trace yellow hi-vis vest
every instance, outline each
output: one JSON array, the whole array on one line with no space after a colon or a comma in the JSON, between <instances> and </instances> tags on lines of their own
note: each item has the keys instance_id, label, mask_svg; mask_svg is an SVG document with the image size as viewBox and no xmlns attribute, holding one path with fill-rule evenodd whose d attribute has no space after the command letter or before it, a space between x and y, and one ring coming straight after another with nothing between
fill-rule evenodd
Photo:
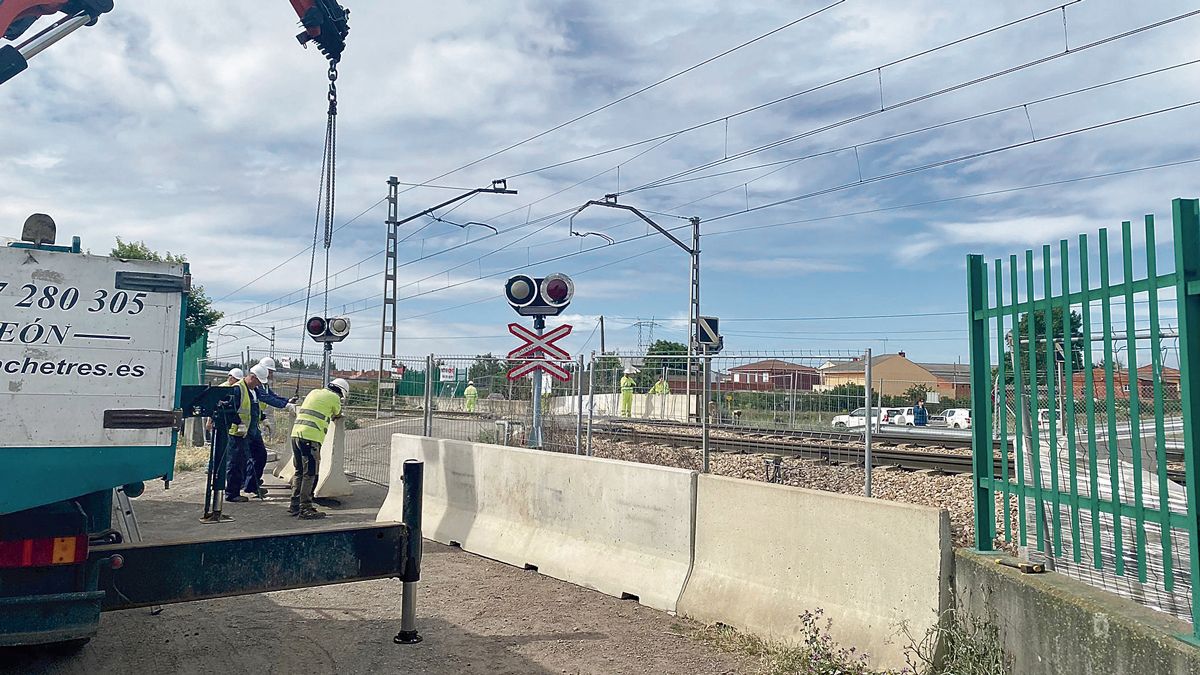
<instances>
[{"instance_id":1,"label":"yellow hi-vis vest","mask_svg":"<svg viewBox=\"0 0 1200 675\"><path fill-rule=\"evenodd\" d=\"M470 385L464 389L464 398L473 400L478 398L478 393L477 388L472 385Z\"/></svg>"},{"instance_id":2,"label":"yellow hi-vis vest","mask_svg":"<svg viewBox=\"0 0 1200 675\"><path fill-rule=\"evenodd\" d=\"M627 376L623 376L620 381L620 389L622 393L633 393L635 383L633 379Z\"/></svg>"},{"instance_id":3,"label":"yellow hi-vis vest","mask_svg":"<svg viewBox=\"0 0 1200 675\"><path fill-rule=\"evenodd\" d=\"M327 433L330 421L335 417L341 414L341 399L337 394L328 389L316 389L308 394L301 405L297 410L297 415L290 436L311 441L318 444L323 442Z\"/></svg>"},{"instance_id":4,"label":"yellow hi-vis vest","mask_svg":"<svg viewBox=\"0 0 1200 675\"><path fill-rule=\"evenodd\" d=\"M240 390L240 399L238 407L238 421L231 424L229 431L230 436L244 437L248 434L252 412L252 403L249 389L244 379L238 381L233 385Z\"/></svg>"}]
</instances>

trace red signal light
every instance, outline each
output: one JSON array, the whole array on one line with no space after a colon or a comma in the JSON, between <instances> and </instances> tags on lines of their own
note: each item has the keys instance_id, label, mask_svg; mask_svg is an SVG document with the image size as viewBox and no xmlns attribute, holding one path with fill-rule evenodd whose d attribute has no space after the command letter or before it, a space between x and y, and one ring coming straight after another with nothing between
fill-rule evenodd
<instances>
[{"instance_id":1,"label":"red signal light","mask_svg":"<svg viewBox=\"0 0 1200 675\"><path fill-rule=\"evenodd\" d=\"M309 335L315 337L323 335L325 332L325 318L313 316L307 322L307 331Z\"/></svg>"},{"instance_id":2,"label":"red signal light","mask_svg":"<svg viewBox=\"0 0 1200 675\"><path fill-rule=\"evenodd\" d=\"M550 300L556 303L560 303L567 298L569 290L566 282L561 279L552 279L547 282L546 290Z\"/></svg>"}]
</instances>

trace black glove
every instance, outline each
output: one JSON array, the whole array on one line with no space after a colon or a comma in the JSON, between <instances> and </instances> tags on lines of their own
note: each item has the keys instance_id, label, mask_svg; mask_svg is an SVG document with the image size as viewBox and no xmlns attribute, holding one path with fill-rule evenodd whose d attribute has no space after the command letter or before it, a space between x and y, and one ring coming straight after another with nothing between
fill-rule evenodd
<instances>
[{"instance_id":1,"label":"black glove","mask_svg":"<svg viewBox=\"0 0 1200 675\"><path fill-rule=\"evenodd\" d=\"M299 398L298 396L294 396L290 398L288 402L294 404L298 403L299 402Z\"/></svg>"}]
</instances>

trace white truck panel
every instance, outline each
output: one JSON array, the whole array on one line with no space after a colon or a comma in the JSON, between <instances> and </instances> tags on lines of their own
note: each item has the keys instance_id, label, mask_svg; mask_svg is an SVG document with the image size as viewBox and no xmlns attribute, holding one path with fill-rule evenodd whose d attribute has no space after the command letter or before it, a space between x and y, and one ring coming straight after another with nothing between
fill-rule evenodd
<instances>
[{"instance_id":1,"label":"white truck panel","mask_svg":"<svg viewBox=\"0 0 1200 675\"><path fill-rule=\"evenodd\" d=\"M0 247L0 447L57 447L163 446L171 443L171 429L103 429L103 411L113 409L145 409L168 410L174 407L182 296L179 292L148 292L116 289L116 272L131 271L183 276L183 265L145 261L124 261L103 256Z\"/></svg>"}]
</instances>

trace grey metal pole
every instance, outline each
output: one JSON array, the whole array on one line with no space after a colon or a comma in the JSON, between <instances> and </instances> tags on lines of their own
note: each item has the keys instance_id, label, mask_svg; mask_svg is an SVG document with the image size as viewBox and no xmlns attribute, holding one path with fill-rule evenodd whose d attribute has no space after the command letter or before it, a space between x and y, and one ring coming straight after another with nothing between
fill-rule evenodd
<instances>
[{"instance_id":1,"label":"grey metal pole","mask_svg":"<svg viewBox=\"0 0 1200 675\"><path fill-rule=\"evenodd\" d=\"M328 388L331 378L331 365L332 343L324 343L323 356L322 376L323 382L323 387Z\"/></svg>"},{"instance_id":2,"label":"grey metal pole","mask_svg":"<svg viewBox=\"0 0 1200 675\"><path fill-rule=\"evenodd\" d=\"M421 642L422 638L416 628L416 583L420 580L421 560L423 551L422 522L423 462L410 459L405 461L403 468L403 493L402 516L407 532L404 570L401 576L402 588L401 631L393 638L396 644L413 644Z\"/></svg>"},{"instance_id":3,"label":"grey metal pole","mask_svg":"<svg viewBox=\"0 0 1200 675\"><path fill-rule=\"evenodd\" d=\"M795 420L796 404L797 390L796 373L792 372L792 379L791 395L790 408L790 420L789 427L795 429Z\"/></svg>"},{"instance_id":4,"label":"grey metal pole","mask_svg":"<svg viewBox=\"0 0 1200 675\"><path fill-rule=\"evenodd\" d=\"M692 368L694 363L695 345L698 335L698 320L700 313L700 230L700 220L697 216L689 219L692 227L690 287L688 340L687 341L688 348L686 392L689 407L692 400ZM698 410L698 414L707 415L707 410ZM707 399L702 407L707 406Z\"/></svg>"},{"instance_id":5,"label":"grey metal pole","mask_svg":"<svg viewBox=\"0 0 1200 675\"><path fill-rule=\"evenodd\" d=\"M703 398L701 408L703 473L709 473L710 469L709 418L707 407L710 393L710 359L707 347L702 345L701 348L703 365L702 372L703 380L702 384Z\"/></svg>"},{"instance_id":6,"label":"grey metal pole","mask_svg":"<svg viewBox=\"0 0 1200 675\"><path fill-rule=\"evenodd\" d=\"M594 409L594 392L596 361L596 355L594 350L591 354L591 360L588 379L588 411L587 434L587 456L593 456L592 437L592 432Z\"/></svg>"},{"instance_id":7,"label":"grey metal pole","mask_svg":"<svg viewBox=\"0 0 1200 675\"><path fill-rule=\"evenodd\" d=\"M429 354L426 360L426 370L424 398L423 435L431 438L433 434L433 412L432 408L433 400L433 380L434 354Z\"/></svg>"},{"instance_id":8,"label":"grey metal pole","mask_svg":"<svg viewBox=\"0 0 1200 675\"><path fill-rule=\"evenodd\" d=\"M876 424L876 432L882 432L883 404L882 405L883 388L883 381L881 377L879 389L876 395L877 397L877 405L879 412Z\"/></svg>"},{"instance_id":9,"label":"grey metal pole","mask_svg":"<svg viewBox=\"0 0 1200 675\"><path fill-rule=\"evenodd\" d=\"M270 349L270 355L273 360L276 354L276 330L274 325L271 326Z\"/></svg>"},{"instance_id":10,"label":"grey metal pole","mask_svg":"<svg viewBox=\"0 0 1200 675\"><path fill-rule=\"evenodd\" d=\"M581 454L582 450L583 414L583 380L584 358L581 352L578 357L576 375L577 407L576 442L575 451L577 455Z\"/></svg>"},{"instance_id":11,"label":"grey metal pole","mask_svg":"<svg viewBox=\"0 0 1200 675\"><path fill-rule=\"evenodd\" d=\"M871 369L872 351L869 347L865 354L865 407L864 460L865 471L864 492L866 497L872 497L872 425L871 421L872 401Z\"/></svg>"},{"instance_id":12,"label":"grey metal pole","mask_svg":"<svg viewBox=\"0 0 1200 675\"><path fill-rule=\"evenodd\" d=\"M542 448L542 413L541 409L542 375L541 371L535 371L533 375L532 392L532 427L529 437L529 445L533 448ZM546 320L541 316L534 316L535 335L542 336Z\"/></svg>"}]
</instances>

